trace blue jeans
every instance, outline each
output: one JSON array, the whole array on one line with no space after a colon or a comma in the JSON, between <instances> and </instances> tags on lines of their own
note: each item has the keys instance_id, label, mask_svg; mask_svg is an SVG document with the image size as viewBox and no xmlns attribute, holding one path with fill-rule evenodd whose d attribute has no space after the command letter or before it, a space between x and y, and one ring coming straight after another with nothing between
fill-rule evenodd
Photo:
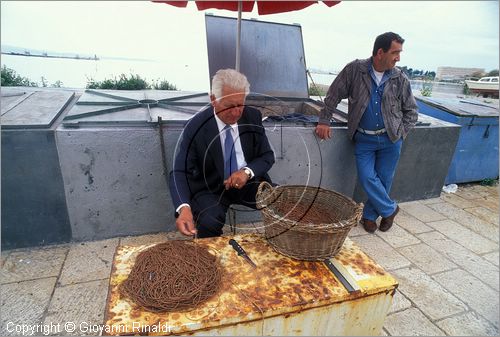
<instances>
[{"instance_id":1,"label":"blue jeans","mask_svg":"<svg viewBox=\"0 0 500 337\"><path fill-rule=\"evenodd\" d=\"M359 181L368 197L363 210L363 218L368 220L375 221L379 216L386 217L390 216L396 209L396 202L389 197L389 193L391 188L395 172L400 155L402 143L402 139L399 139L396 143L392 143L387 134L377 135L367 135L356 131L354 138L355 142L355 152L358 176Z\"/></svg>"}]
</instances>

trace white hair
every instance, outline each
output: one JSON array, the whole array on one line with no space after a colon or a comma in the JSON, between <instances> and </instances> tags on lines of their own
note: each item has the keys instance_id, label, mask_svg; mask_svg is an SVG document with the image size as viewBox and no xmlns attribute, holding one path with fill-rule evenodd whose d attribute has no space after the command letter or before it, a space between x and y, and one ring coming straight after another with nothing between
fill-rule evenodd
<instances>
[{"instance_id":1,"label":"white hair","mask_svg":"<svg viewBox=\"0 0 500 337\"><path fill-rule=\"evenodd\" d=\"M250 91L250 85L245 75L233 69L221 69L217 71L212 80L212 95L214 95L216 99L222 98L222 93L224 86L229 87L237 91L244 92L247 96Z\"/></svg>"}]
</instances>

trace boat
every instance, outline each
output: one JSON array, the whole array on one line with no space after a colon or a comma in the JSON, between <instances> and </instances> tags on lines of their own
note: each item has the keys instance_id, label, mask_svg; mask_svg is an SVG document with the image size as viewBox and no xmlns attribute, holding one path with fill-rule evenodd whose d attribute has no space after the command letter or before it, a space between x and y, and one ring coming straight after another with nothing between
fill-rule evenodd
<instances>
[{"instance_id":1,"label":"boat","mask_svg":"<svg viewBox=\"0 0 500 337\"><path fill-rule=\"evenodd\" d=\"M466 85L472 93L476 93L481 94L486 97L490 94L497 97L499 96L499 76L490 76L486 77L483 77L476 81L472 80L465 80Z\"/></svg>"}]
</instances>

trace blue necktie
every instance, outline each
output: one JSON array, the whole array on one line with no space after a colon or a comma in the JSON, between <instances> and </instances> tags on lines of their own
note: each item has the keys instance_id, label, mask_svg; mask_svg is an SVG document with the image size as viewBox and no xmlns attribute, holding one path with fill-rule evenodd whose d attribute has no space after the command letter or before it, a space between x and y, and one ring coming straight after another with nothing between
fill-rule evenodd
<instances>
[{"instance_id":1,"label":"blue necktie","mask_svg":"<svg viewBox=\"0 0 500 337\"><path fill-rule=\"evenodd\" d=\"M226 125L223 130L225 130L226 135L224 145L224 152L225 156L224 161L224 179L227 179L231 174L237 170L237 166L236 155L234 147L234 140L231 133L231 127L228 125Z\"/></svg>"}]
</instances>

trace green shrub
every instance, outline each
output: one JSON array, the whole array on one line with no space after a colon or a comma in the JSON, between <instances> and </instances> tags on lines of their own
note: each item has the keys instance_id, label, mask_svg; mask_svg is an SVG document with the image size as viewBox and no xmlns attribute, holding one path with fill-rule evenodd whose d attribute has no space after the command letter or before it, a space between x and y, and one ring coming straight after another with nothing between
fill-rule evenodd
<instances>
[{"instance_id":1,"label":"green shrub","mask_svg":"<svg viewBox=\"0 0 500 337\"><path fill-rule=\"evenodd\" d=\"M126 90L142 90L146 89L169 90L178 90L177 87L166 80L160 81L153 81L153 85L149 84L146 80L137 75L130 74L130 76L124 75L126 74L121 74L117 80L116 76L114 79L105 79L102 81L97 81L92 78L88 78L86 88L89 89L103 89Z\"/></svg>"},{"instance_id":2,"label":"green shrub","mask_svg":"<svg viewBox=\"0 0 500 337\"><path fill-rule=\"evenodd\" d=\"M420 91L421 95L426 97L430 97L432 95L433 85L432 78L428 76L427 75L424 79L424 81L422 84L422 88Z\"/></svg>"},{"instance_id":3,"label":"green shrub","mask_svg":"<svg viewBox=\"0 0 500 337\"><path fill-rule=\"evenodd\" d=\"M317 86L311 85L308 90L309 96L325 96L327 91L323 90Z\"/></svg>"},{"instance_id":4,"label":"green shrub","mask_svg":"<svg viewBox=\"0 0 500 337\"><path fill-rule=\"evenodd\" d=\"M166 80L158 81L160 80L156 81L153 80L153 89L160 90L180 90L173 84L172 84Z\"/></svg>"},{"instance_id":5,"label":"green shrub","mask_svg":"<svg viewBox=\"0 0 500 337\"><path fill-rule=\"evenodd\" d=\"M1 70L1 86L23 86L38 87L38 84L25 77L22 77L16 73L13 69L8 68L4 65Z\"/></svg>"},{"instance_id":6,"label":"green shrub","mask_svg":"<svg viewBox=\"0 0 500 337\"><path fill-rule=\"evenodd\" d=\"M116 76L114 79L105 79L102 81L95 81L93 78L87 79L86 89L103 89L126 90L137 90L150 89L150 86L145 79L143 79L138 75L133 75L131 74L129 78L126 74L121 74L117 80Z\"/></svg>"}]
</instances>

